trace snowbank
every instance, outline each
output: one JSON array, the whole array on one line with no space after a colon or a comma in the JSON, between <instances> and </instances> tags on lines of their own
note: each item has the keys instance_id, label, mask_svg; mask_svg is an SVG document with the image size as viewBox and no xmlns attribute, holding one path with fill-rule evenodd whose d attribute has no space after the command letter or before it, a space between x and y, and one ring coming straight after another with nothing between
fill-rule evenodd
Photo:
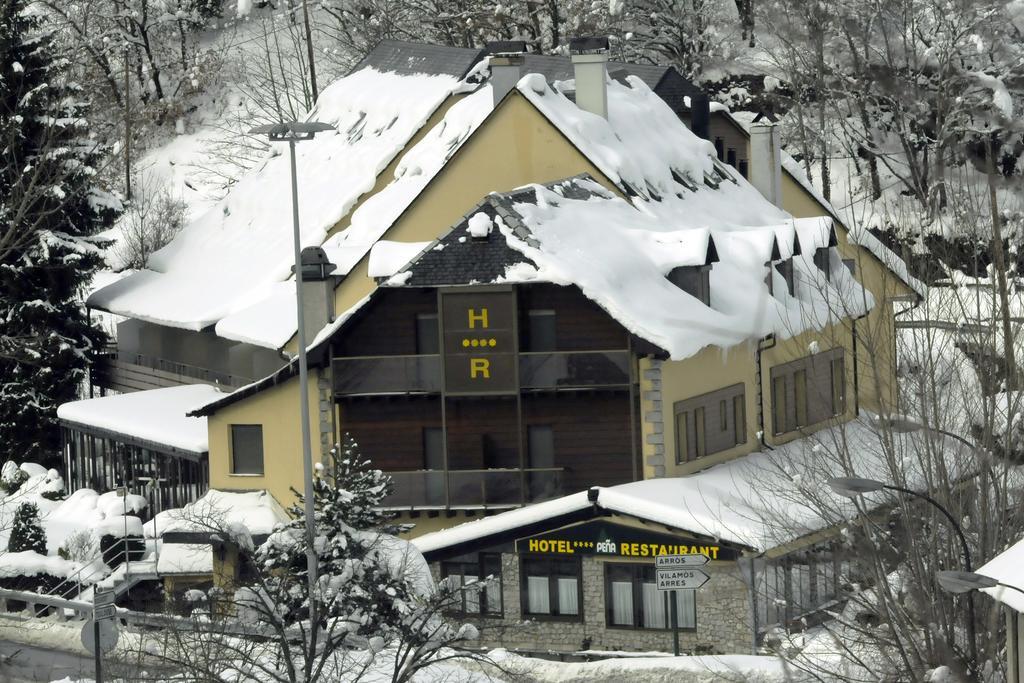
<instances>
[{"instance_id":1,"label":"snowbank","mask_svg":"<svg viewBox=\"0 0 1024 683\"><path fill-rule=\"evenodd\" d=\"M143 391L63 403L58 409L58 417L64 421L105 430L199 454L207 453L208 448L206 418L187 417L186 413L200 405L211 401L223 395L218 389L204 384L194 384Z\"/></svg>"},{"instance_id":2,"label":"snowbank","mask_svg":"<svg viewBox=\"0 0 1024 683\"><path fill-rule=\"evenodd\" d=\"M166 510L156 515L154 519L145 524L145 535L152 539L170 532L195 533L206 533L225 532L229 533L246 532L250 535L265 535L271 533L276 525L288 521L286 513L267 491L261 491L240 493L210 490L200 499L180 509Z\"/></svg>"}]
</instances>

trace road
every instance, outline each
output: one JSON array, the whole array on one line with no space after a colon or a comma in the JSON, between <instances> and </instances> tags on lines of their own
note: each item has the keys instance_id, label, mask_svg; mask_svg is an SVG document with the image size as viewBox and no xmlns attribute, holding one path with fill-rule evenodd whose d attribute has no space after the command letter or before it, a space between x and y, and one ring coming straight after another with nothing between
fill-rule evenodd
<instances>
[{"instance_id":1,"label":"road","mask_svg":"<svg viewBox=\"0 0 1024 683\"><path fill-rule=\"evenodd\" d=\"M7 683L28 683L57 681L69 677L73 680L81 678L93 679L94 667L92 658L65 652L0 640L0 681ZM104 679L109 680L115 676L126 674L125 667L110 662L104 669Z\"/></svg>"}]
</instances>

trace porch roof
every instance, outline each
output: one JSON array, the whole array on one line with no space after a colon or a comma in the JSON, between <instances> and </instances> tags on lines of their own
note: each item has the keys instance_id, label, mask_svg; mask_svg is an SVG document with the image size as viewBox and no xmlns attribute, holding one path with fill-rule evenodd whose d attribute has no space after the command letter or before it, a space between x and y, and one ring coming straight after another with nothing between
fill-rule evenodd
<instances>
[{"instance_id":1,"label":"porch roof","mask_svg":"<svg viewBox=\"0 0 1024 683\"><path fill-rule=\"evenodd\" d=\"M203 384L178 386L82 400L63 404L58 409L58 417L62 426L103 437L110 438L159 451L196 456L208 453L207 421L205 417L190 417L185 414L200 405L210 402L223 395L217 388Z\"/></svg>"}]
</instances>

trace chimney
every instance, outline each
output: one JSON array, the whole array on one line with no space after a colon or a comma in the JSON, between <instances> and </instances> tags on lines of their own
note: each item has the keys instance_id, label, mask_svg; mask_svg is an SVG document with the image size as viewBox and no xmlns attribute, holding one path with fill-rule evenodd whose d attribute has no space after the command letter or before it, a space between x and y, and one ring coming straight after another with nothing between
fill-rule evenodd
<instances>
[{"instance_id":1,"label":"chimney","mask_svg":"<svg viewBox=\"0 0 1024 683\"><path fill-rule=\"evenodd\" d=\"M697 136L704 139L710 139L709 127L710 123L710 105L709 98L704 93L698 93L690 96L690 117L691 121L690 130Z\"/></svg>"},{"instance_id":2,"label":"chimney","mask_svg":"<svg viewBox=\"0 0 1024 683\"><path fill-rule=\"evenodd\" d=\"M576 104L580 108L607 119L607 65L609 45L607 37L582 37L571 39L569 48L574 70L576 93Z\"/></svg>"},{"instance_id":3,"label":"chimney","mask_svg":"<svg viewBox=\"0 0 1024 683\"><path fill-rule=\"evenodd\" d=\"M487 43L486 49L490 57L489 61L491 76L490 78L493 96L493 102L495 106L514 88L520 79L526 45L525 41L495 41Z\"/></svg>"},{"instance_id":4,"label":"chimney","mask_svg":"<svg viewBox=\"0 0 1024 683\"><path fill-rule=\"evenodd\" d=\"M781 208L782 203L781 150L779 134L777 126L772 123L754 123L751 128L750 143L749 179L751 183L768 200Z\"/></svg>"},{"instance_id":5,"label":"chimney","mask_svg":"<svg viewBox=\"0 0 1024 683\"><path fill-rule=\"evenodd\" d=\"M330 262L324 250L318 247L307 247L302 250L300 258L303 283L303 325L307 344L311 343L319 331L334 319L334 291L337 277L331 274L337 267Z\"/></svg>"}]
</instances>

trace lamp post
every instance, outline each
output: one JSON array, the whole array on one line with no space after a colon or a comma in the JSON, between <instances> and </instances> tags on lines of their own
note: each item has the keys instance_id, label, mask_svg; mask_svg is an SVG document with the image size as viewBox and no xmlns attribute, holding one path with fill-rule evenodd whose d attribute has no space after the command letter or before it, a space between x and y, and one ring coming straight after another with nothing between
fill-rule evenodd
<instances>
[{"instance_id":1,"label":"lamp post","mask_svg":"<svg viewBox=\"0 0 1024 683\"><path fill-rule=\"evenodd\" d=\"M315 599L318 559L314 548L315 530L313 491L313 474L309 418L308 377L303 292L303 272L302 268L295 147L297 142L312 140L318 132L335 130L334 126L320 122L291 122L258 126L250 130L250 134L267 135L271 142L289 142L293 224L293 252L296 287L299 379L300 389L300 413L303 463L307 566L309 598L310 646L315 648L316 640L317 620Z\"/></svg>"},{"instance_id":2,"label":"lamp post","mask_svg":"<svg viewBox=\"0 0 1024 683\"><path fill-rule=\"evenodd\" d=\"M877 423L881 426L888 427L893 433L905 434L919 432L923 432L940 435L954 440L962 444L972 450L978 450L979 446L972 443L963 437L955 433L942 429L925 425L909 417L904 416L895 415L887 418L877 417Z\"/></svg>"},{"instance_id":3,"label":"lamp post","mask_svg":"<svg viewBox=\"0 0 1024 683\"><path fill-rule=\"evenodd\" d=\"M839 477L830 479L826 483L836 494L849 498L854 499L864 494L886 490L892 491L924 500L942 513L952 527L959 539L967 573L973 573L972 560L968 543L961 527L949 511L930 496L902 487L887 484L874 480L856 477ZM975 609L972 592L967 594L969 616L967 625L968 645L972 669L977 665L977 651L975 627Z\"/></svg>"}]
</instances>

